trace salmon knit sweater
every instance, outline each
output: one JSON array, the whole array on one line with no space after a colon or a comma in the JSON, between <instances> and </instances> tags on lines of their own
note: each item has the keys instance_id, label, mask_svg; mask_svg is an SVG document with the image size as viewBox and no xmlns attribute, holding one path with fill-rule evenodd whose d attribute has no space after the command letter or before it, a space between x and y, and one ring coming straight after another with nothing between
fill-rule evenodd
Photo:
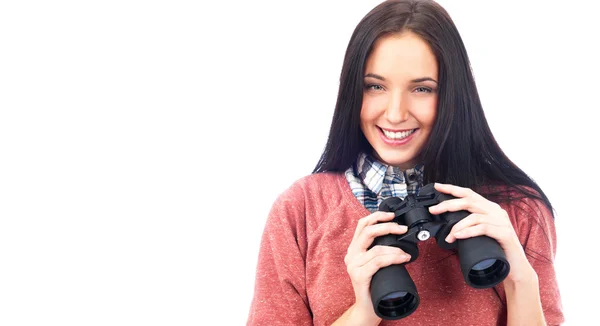
<instances>
[{"instance_id":1,"label":"salmon knit sweater","mask_svg":"<svg viewBox=\"0 0 600 326\"><path fill-rule=\"evenodd\" d=\"M344 260L347 249L353 237L358 219L371 214L354 197L343 174L323 173L307 176L297 181L276 200L268 217L261 242L256 275L254 295L246 325L330 325L342 315L355 301L354 293ZM465 284L461 271L457 253L440 249L433 239L419 243L419 257L413 262L405 265L417 288L421 301L416 311L406 318L393 321L382 320L381 325L506 325L506 304L502 284L496 287L497 293L492 289L474 289ZM542 203L526 199L501 206L507 211L530 262L538 275L543 310L548 325L558 325L564 321L559 290L553 265L556 249L556 235L552 214Z\"/></svg>"}]
</instances>

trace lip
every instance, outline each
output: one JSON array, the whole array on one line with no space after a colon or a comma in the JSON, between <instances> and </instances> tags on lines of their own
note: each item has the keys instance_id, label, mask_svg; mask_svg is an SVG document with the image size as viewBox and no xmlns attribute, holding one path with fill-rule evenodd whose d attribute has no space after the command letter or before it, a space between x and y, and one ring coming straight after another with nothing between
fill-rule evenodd
<instances>
[{"instance_id":1,"label":"lip","mask_svg":"<svg viewBox=\"0 0 600 326\"><path fill-rule=\"evenodd\" d=\"M420 129L419 128L415 128L416 130L409 136L405 138L398 140L391 140L385 136L382 130L382 128L378 128L378 131L381 138L384 143L390 146L401 146L406 144L412 140L417 133L419 133ZM406 129L402 130L394 130L395 131L402 131L413 130L411 129ZM394 131L389 129L388 129L384 129L387 131Z\"/></svg>"},{"instance_id":2,"label":"lip","mask_svg":"<svg viewBox=\"0 0 600 326\"><path fill-rule=\"evenodd\" d=\"M409 131L415 129L419 129L417 128L401 129L391 129L379 127L377 128L390 132L396 132Z\"/></svg>"}]
</instances>

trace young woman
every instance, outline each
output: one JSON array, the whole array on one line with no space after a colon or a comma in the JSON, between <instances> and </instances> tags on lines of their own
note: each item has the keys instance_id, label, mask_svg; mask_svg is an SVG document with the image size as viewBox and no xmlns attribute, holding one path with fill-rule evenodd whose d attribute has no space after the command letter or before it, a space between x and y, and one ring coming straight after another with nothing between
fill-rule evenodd
<instances>
[{"instance_id":1,"label":"young woman","mask_svg":"<svg viewBox=\"0 0 600 326\"><path fill-rule=\"evenodd\" d=\"M556 237L551 204L542 190L502 152L488 127L470 68L469 60L459 33L446 11L433 1L398 0L382 2L363 18L352 35L342 69L339 93L326 148L313 173L297 181L277 199L270 212L261 243L254 296L247 325L557 325L563 322L562 306L553 264L556 248ZM428 208L431 214L464 210L472 213L455 225L446 238L448 242L484 235L495 239L504 251L511 271L500 285L487 289L474 289L465 283L456 252L439 248L434 240L419 243L419 258L405 265L419 292L420 303L416 311L400 320L383 320L375 314L370 292L370 280L378 270L389 265L408 263L410 256L397 247L371 245L376 237L388 234L404 234L408 227L391 221L394 214L378 212L378 205L386 198L416 193L427 183L435 183L437 191L457 197Z\"/></svg>"}]
</instances>

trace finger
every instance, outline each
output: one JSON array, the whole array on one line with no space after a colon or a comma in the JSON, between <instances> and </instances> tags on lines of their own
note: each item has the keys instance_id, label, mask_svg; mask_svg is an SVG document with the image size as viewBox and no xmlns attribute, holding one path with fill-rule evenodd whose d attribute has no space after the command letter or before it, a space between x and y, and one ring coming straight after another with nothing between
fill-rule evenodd
<instances>
[{"instance_id":1,"label":"finger","mask_svg":"<svg viewBox=\"0 0 600 326\"><path fill-rule=\"evenodd\" d=\"M359 250L365 250L374 242L374 238L385 235L390 234L395 234L400 235L406 233L408 229L407 226L398 224L394 222L387 222L368 226L364 228L362 233L358 237L355 242Z\"/></svg>"},{"instance_id":2,"label":"finger","mask_svg":"<svg viewBox=\"0 0 600 326\"><path fill-rule=\"evenodd\" d=\"M359 273L358 277L362 279L370 279L376 272L382 268L392 265L397 264L407 263L410 259L403 255L391 254L387 254L385 255L380 255L375 257L368 262L359 269Z\"/></svg>"},{"instance_id":3,"label":"finger","mask_svg":"<svg viewBox=\"0 0 600 326\"><path fill-rule=\"evenodd\" d=\"M507 240L512 236L513 230L505 226L500 226L484 223L482 223L462 229L461 231L454 234L455 239L465 239L484 235L493 238L501 244L507 243Z\"/></svg>"},{"instance_id":4,"label":"finger","mask_svg":"<svg viewBox=\"0 0 600 326\"><path fill-rule=\"evenodd\" d=\"M393 246L378 245L373 247L363 254L358 256L354 261L349 264L356 266L361 267L365 265L376 257L386 255L391 255L406 256L407 259L410 260L410 256L401 249Z\"/></svg>"},{"instance_id":5,"label":"finger","mask_svg":"<svg viewBox=\"0 0 600 326\"><path fill-rule=\"evenodd\" d=\"M360 235L365 227L382 222L390 221L394 218L395 214L392 212L388 212L378 211L374 213L360 219L359 220L353 237L353 241Z\"/></svg>"},{"instance_id":6,"label":"finger","mask_svg":"<svg viewBox=\"0 0 600 326\"><path fill-rule=\"evenodd\" d=\"M461 198L446 200L436 205L429 207L429 213L438 215L447 212L454 212L464 210L469 211L473 213L486 213L486 209L490 209L493 207L487 207L486 203L482 201L475 200L471 197L465 197Z\"/></svg>"},{"instance_id":7,"label":"finger","mask_svg":"<svg viewBox=\"0 0 600 326\"><path fill-rule=\"evenodd\" d=\"M471 189L469 188L461 187L449 184L435 183L434 186L435 189L443 193L449 194L455 197L461 198L466 197L472 196L474 197L481 196L475 192Z\"/></svg>"},{"instance_id":8,"label":"finger","mask_svg":"<svg viewBox=\"0 0 600 326\"><path fill-rule=\"evenodd\" d=\"M485 223L498 226L505 226L505 223L499 222L495 219L494 219L487 215L483 214L470 214L470 215L461 220L453 226L451 230L446 238L446 242L450 243L454 242L455 238L454 234L466 228L480 224Z\"/></svg>"}]
</instances>

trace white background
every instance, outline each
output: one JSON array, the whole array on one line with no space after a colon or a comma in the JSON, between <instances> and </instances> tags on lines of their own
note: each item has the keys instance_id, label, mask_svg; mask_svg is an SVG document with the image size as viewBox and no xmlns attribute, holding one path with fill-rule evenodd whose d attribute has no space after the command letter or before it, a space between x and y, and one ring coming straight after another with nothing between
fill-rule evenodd
<instances>
[{"instance_id":1,"label":"white background","mask_svg":"<svg viewBox=\"0 0 600 326\"><path fill-rule=\"evenodd\" d=\"M252 295L258 247L266 216L275 198L296 179L310 173L323 150L336 98L339 74L347 42L357 22L380 1L223 1L201 4L197 1L5 1L0 4L0 325L244 325ZM589 324L597 314L598 279L596 269L598 222L597 193L597 157L598 65L597 35L600 25L590 6L596 2L508 1L442 0L464 37L488 120L500 145L512 159L543 187L557 210L558 253L556 263L568 325Z\"/></svg>"}]
</instances>

